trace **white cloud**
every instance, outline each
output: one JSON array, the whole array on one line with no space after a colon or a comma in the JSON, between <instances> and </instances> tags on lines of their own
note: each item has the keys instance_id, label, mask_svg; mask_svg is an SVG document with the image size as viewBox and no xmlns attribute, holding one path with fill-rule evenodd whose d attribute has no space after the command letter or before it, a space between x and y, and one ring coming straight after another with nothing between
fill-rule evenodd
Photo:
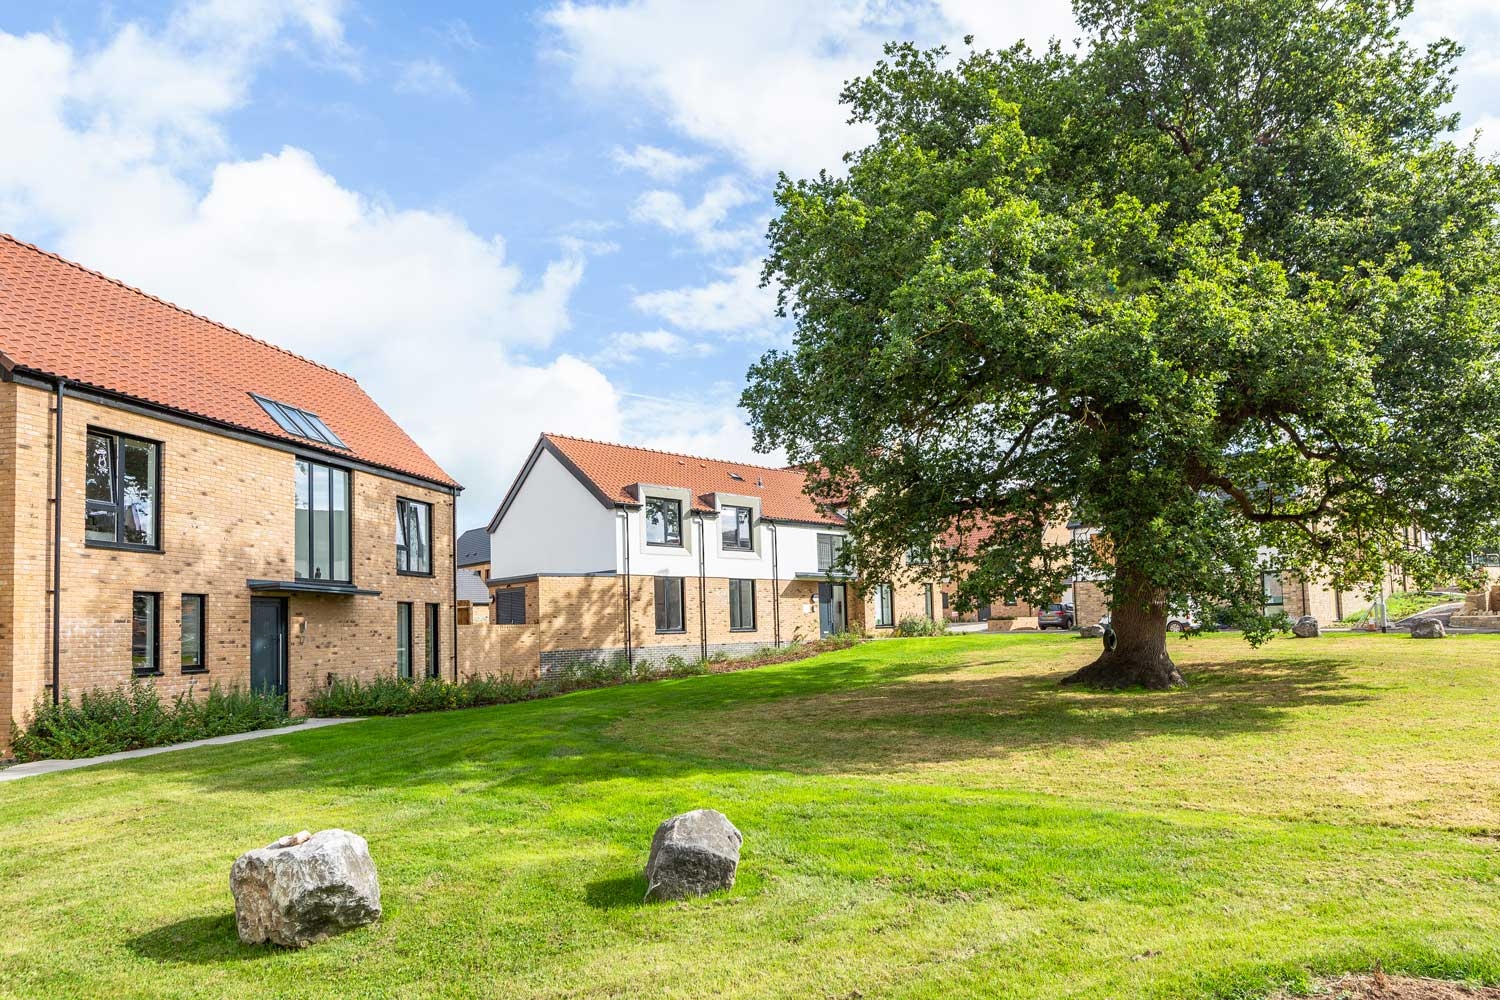
<instances>
[{"instance_id":1,"label":"white cloud","mask_svg":"<svg viewBox=\"0 0 1500 1000\"><path fill-rule=\"evenodd\" d=\"M693 286L639 294L634 297L633 304L644 312L658 316L680 329L726 333L738 333L777 326L780 321L775 317L776 295L774 288L760 286L761 266L759 260L752 259L722 270L724 277L701 286Z\"/></svg>"},{"instance_id":2,"label":"white cloud","mask_svg":"<svg viewBox=\"0 0 1500 1000\"><path fill-rule=\"evenodd\" d=\"M617 333L610 338L606 347L595 359L601 364L620 364L634 361L643 354L653 353L672 358L691 357L706 357L714 352L714 346L709 343L691 340L679 334L666 330L658 329L647 331Z\"/></svg>"},{"instance_id":3,"label":"white cloud","mask_svg":"<svg viewBox=\"0 0 1500 1000\"><path fill-rule=\"evenodd\" d=\"M569 303L585 271L587 247L569 243L540 274L523 274L500 239L481 236L454 215L390 205L344 187L305 151L293 148L245 160L223 154L222 115L244 104L254 71L293 46L310 46L328 59L347 55L338 24L316 16L339 5L225 1L185 7L160 32L126 24L99 50L85 53L49 36L0 34L0 93L26 94L27 100L0 101L0 132L8 140L0 164L0 230L10 231L182 305L349 372L453 475L469 487L461 516L468 522L487 515L540 431L545 429L616 438L621 429L619 393L596 367L570 354L531 362L569 327ZM103 85L118 68L115 87Z\"/></svg>"},{"instance_id":4,"label":"white cloud","mask_svg":"<svg viewBox=\"0 0 1500 1000\"><path fill-rule=\"evenodd\" d=\"M611 159L621 167L640 171L655 180L669 182L699 170L709 161L705 156L687 156L649 145L638 145L629 150L616 145L611 152Z\"/></svg>"},{"instance_id":5,"label":"white cloud","mask_svg":"<svg viewBox=\"0 0 1500 1000\"><path fill-rule=\"evenodd\" d=\"M435 59L425 58L402 63L394 86L397 92L419 96L449 98L467 98L468 94L448 67Z\"/></svg>"},{"instance_id":6,"label":"white cloud","mask_svg":"<svg viewBox=\"0 0 1500 1000\"><path fill-rule=\"evenodd\" d=\"M977 45L1006 46L1026 32L1040 44L1048 34L1071 35L1073 22L1067 3L1030 0L942 0L905 5L857 0L767 0L748 4L733 0L631 0L609 4L564 0L545 15L577 87L598 100L649 104L684 136L726 152L758 175L784 170L795 176L809 176L821 169L839 170L843 152L868 142L869 132L846 125L847 111L836 101L845 81L870 71L886 40L914 38L925 44L959 44L964 33L975 33Z\"/></svg>"},{"instance_id":7,"label":"white cloud","mask_svg":"<svg viewBox=\"0 0 1500 1000\"><path fill-rule=\"evenodd\" d=\"M625 430L628 440L643 446L668 451L775 467L785 465L785 454L779 450L767 455L756 452L746 414L731 398L667 398L629 394L625 398Z\"/></svg>"},{"instance_id":8,"label":"white cloud","mask_svg":"<svg viewBox=\"0 0 1500 1000\"><path fill-rule=\"evenodd\" d=\"M724 229L719 228L733 210L755 201L755 196L732 178L725 177L718 180L706 190L697 205L689 207L676 192L656 190L646 192L637 199L631 210L631 217L634 221L654 224L674 234L690 236L700 249L712 251L742 246L758 237L756 230L750 228Z\"/></svg>"}]
</instances>

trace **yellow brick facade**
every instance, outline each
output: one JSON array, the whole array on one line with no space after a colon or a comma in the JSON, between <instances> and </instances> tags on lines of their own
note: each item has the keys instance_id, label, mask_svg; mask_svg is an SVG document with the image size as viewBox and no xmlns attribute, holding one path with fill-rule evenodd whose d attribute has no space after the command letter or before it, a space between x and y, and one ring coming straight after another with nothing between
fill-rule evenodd
<instances>
[{"instance_id":1,"label":"yellow brick facade","mask_svg":"<svg viewBox=\"0 0 1500 1000\"><path fill-rule=\"evenodd\" d=\"M134 592L160 593L160 676L154 681L163 693L249 683L250 579L293 580L295 558L294 455L288 451L70 395L64 402L61 574L60 687L71 692L121 684L131 677L131 603ZM413 673L425 670L427 604L439 605L438 649L441 675L452 678L457 665L453 628L453 494L355 467L351 473L351 575L356 587L380 591L379 596L288 593L288 697L294 712L332 675L365 678L396 672L397 602L413 603ZM51 696L51 581L52 393L10 381L0 384L0 491L0 690L0 752L9 747L11 719L22 722L38 698ZM90 427L161 441L160 552L106 549L85 544L84 450ZM395 566L395 505L398 496L432 504L432 576L398 575ZM183 594L206 595L204 673L186 674L181 669L180 615ZM337 459L308 450L308 457L338 466Z\"/></svg>"}]
</instances>

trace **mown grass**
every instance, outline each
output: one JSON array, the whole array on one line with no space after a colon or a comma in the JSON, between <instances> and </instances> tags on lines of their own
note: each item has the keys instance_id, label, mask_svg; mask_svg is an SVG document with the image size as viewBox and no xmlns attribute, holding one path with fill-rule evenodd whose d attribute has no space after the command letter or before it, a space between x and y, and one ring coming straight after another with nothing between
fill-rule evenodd
<instances>
[{"instance_id":1,"label":"mown grass","mask_svg":"<svg viewBox=\"0 0 1500 1000\"><path fill-rule=\"evenodd\" d=\"M1372 968L1500 983L1500 637L1467 636L1429 643L1398 636L1350 635L1248 648L1231 635L1171 641L1192 686L1171 694L1103 694L1058 689L1056 679L1092 654L1094 644L1064 636L969 635L872 643L791 665L595 691L501 707L377 720L221 748L187 752L0 785L0 994L32 997L951 997L1255 997L1319 974ZM238 852L297 829L336 826L366 835L381 873L386 915L378 925L297 953L240 946L234 936L227 868ZM739 883L729 893L685 904L643 905L640 869L656 822L697 805L723 809L747 835Z\"/></svg>"}]
</instances>

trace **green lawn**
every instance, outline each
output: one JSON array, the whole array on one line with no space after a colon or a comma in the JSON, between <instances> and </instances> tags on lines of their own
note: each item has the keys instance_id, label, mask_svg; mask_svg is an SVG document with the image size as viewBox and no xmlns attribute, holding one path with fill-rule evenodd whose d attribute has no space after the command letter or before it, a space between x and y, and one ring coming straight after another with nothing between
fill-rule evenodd
<instances>
[{"instance_id":1,"label":"green lawn","mask_svg":"<svg viewBox=\"0 0 1500 1000\"><path fill-rule=\"evenodd\" d=\"M1334 635L1251 650L1232 635L1171 641L1191 687L1171 694L1097 694L1055 686L1096 647L1072 636L972 635L880 642L786 666L598 691L506 707L382 720L0 784L0 995L55 998L200 997L1254 997L1318 974L1383 965L1384 969L1500 983L1500 635L1421 642L1403 636ZM378 925L297 953L238 945L226 877L236 854L292 831L336 826L366 835L381 874L385 917ZM738 886L727 895L681 904L642 904L641 867L657 821L698 805L723 809L747 836Z\"/></svg>"}]
</instances>

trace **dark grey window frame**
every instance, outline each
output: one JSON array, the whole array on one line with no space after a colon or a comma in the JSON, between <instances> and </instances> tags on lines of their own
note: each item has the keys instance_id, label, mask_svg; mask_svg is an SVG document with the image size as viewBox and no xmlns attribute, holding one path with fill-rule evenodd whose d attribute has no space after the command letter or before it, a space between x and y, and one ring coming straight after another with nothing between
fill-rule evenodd
<instances>
[{"instance_id":1,"label":"dark grey window frame","mask_svg":"<svg viewBox=\"0 0 1500 1000\"><path fill-rule=\"evenodd\" d=\"M424 625L424 645L426 660L426 677L437 678L441 675L441 647L440 643L441 621L441 604L428 602L426 606Z\"/></svg>"},{"instance_id":2,"label":"dark grey window frame","mask_svg":"<svg viewBox=\"0 0 1500 1000\"><path fill-rule=\"evenodd\" d=\"M111 440L111 503L87 499L87 466L85 470L85 513L84 540L86 547L156 553L164 552L162 541L164 462L164 445L162 441L135 434L128 434L90 425L86 429L85 462L88 459L88 437L103 437ZM123 489L124 443L128 441L152 446L155 453L155 480L152 486L153 505L152 520L153 543L128 542L124 540L124 504ZM115 537L113 542L88 538L88 518L91 510L106 507L114 513Z\"/></svg>"},{"instance_id":3,"label":"dark grey window frame","mask_svg":"<svg viewBox=\"0 0 1500 1000\"><path fill-rule=\"evenodd\" d=\"M895 626L894 615L894 596L893 587L889 582L876 585L875 598L875 628L891 628Z\"/></svg>"},{"instance_id":4,"label":"dark grey window frame","mask_svg":"<svg viewBox=\"0 0 1500 1000\"><path fill-rule=\"evenodd\" d=\"M350 449L327 425L320 417L310 411L271 399L252 392L251 396L284 432L300 438L346 451Z\"/></svg>"},{"instance_id":5,"label":"dark grey window frame","mask_svg":"<svg viewBox=\"0 0 1500 1000\"><path fill-rule=\"evenodd\" d=\"M297 538L294 542L293 565L294 579L349 584L353 582L353 569L355 558L353 547L354 499L354 478L352 470L340 465L319 461L304 455L296 455L294 462L294 481L298 475L297 464L306 464L309 468L308 495L308 521L305 541L308 555L308 575L301 575L296 556L296 545L305 539ZM322 514L326 516L329 541L329 577L314 576L314 521L319 512L314 507L315 490L313 483L315 469L329 469L329 507ZM334 473L344 475L346 524L345 553L346 576L341 579L332 574L335 563L333 527L334 523L332 498ZM293 517L295 521L296 510L294 493Z\"/></svg>"},{"instance_id":6,"label":"dark grey window frame","mask_svg":"<svg viewBox=\"0 0 1500 1000\"><path fill-rule=\"evenodd\" d=\"M413 625L413 602L397 602L396 648L397 678L408 680L413 679L413 659L412 655ZM403 631L405 659L403 663Z\"/></svg>"},{"instance_id":7,"label":"dark grey window frame","mask_svg":"<svg viewBox=\"0 0 1500 1000\"><path fill-rule=\"evenodd\" d=\"M158 677L163 675L161 668L161 592L132 592L131 626L131 664L133 677ZM136 612L135 608L137 600L145 597L151 610L151 634L145 637L148 646L138 646L135 639ZM136 664L136 656L149 657L149 665L143 667Z\"/></svg>"},{"instance_id":8,"label":"dark grey window frame","mask_svg":"<svg viewBox=\"0 0 1500 1000\"><path fill-rule=\"evenodd\" d=\"M1280 570L1269 569L1261 571L1261 585L1263 597L1263 607L1281 607L1285 605L1284 585L1280 578ZM1280 593L1273 597L1268 588L1268 579L1274 579Z\"/></svg>"},{"instance_id":9,"label":"dark grey window frame","mask_svg":"<svg viewBox=\"0 0 1500 1000\"><path fill-rule=\"evenodd\" d=\"M681 577L666 577L660 576L655 578L654 593L655 631L659 634L672 634L685 633L685 579ZM669 620L664 624L664 611L670 611L670 602L667 588L675 585L677 621L673 626Z\"/></svg>"},{"instance_id":10,"label":"dark grey window frame","mask_svg":"<svg viewBox=\"0 0 1500 1000\"><path fill-rule=\"evenodd\" d=\"M831 572L838 568L839 560L845 541L845 536L841 534L819 532L816 539L818 564L818 571L825 573ZM829 558L825 560L823 550L826 542L829 552Z\"/></svg>"},{"instance_id":11,"label":"dark grey window frame","mask_svg":"<svg viewBox=\"0 0 1500 1000\"><path fill-rule=\"evenodd\" d=\"M722 549L726 551L738 551L745 552L754 551L754 528L755 520L753 507L744 505L726 505L721 508L720 517L732 517L734 523L727 529L721 529L720 534ZM740 516L743 512L744 542L739 542Z\"/></svg>"},{"instance_id":12,"label":"dark grey window frame","mask_svg":"<svg viewBox=\"0 0 1500 1000\"><path fill-rule=\"evenodd\" d=\"M527 624L526 601L526 589L522 587L498 588L492 596L494 624ZM519 606L519 615L517 617L515 604Z\"/></svg>"},{"instance_id":13,"label":"dark grey window frame","mask_svg":"<svg viewBox=\"0 0 1500 1000\"><path fill-rule=\"evenodd\" d=\"M729 584L730 624L730 632L753 632L757 630L756 615L756 581L752 579L730 579ZM749 623L745 625L745 592L748 587L748 601ZM735 624L737 618L740 624Z\"/></svg>"},{"instance_id":14,"label":"dark grey window frame","mask_svg":"<svg viewBox=\"0 0 1500 1000\"><path fill-rule=\"evenodd\" d=\"M433 503L399 496L396 499L396 519L398 534L396 549L396 570L399 576L407 576L430 577L434 576L433 563ZM427 570L403 569L401 565L401 559L404 547L408 565L411 560L411 550L409 542L403 547L402 540L406 526L406 521L403 515L403 507L412 507L425 508L427 544Z\"/></svg>"},{"instance_id":15,"label":"dark grey window frame","mask_svg":"<svg viewBox=\"0 0 1500 1000\"><path fill-rule=\"evenodd\" d=\"M186 630L185 608L190 599L196 601L198 610L196 639L198 652L197 661L193 663L181 663L181 670L183 674L207 673L206 634L207 594L199 593L183 593L181 597L181 603L179 611L179 622L184 635ZM181 646L179 646L179 660L181 660Z\"/></svg>"},{"instance_id":16,"label":"dark grey window frame","mask_svg":"<svg viewBox=\"0 0 1500 1000\"><path fill-rule=\"evenodd\" d=\"M648 497L643 506L645 544L652 547L683 548L683 533L682 529L683 505L681 500L667 497ZM658 542L650 540L651 518L651 509L658 504L664 509L669 505L676 510L676 540L669 540L667 533L667 524L664 512L662 518L663 537L668 540Z\"/></svg>"}]
</instances>

